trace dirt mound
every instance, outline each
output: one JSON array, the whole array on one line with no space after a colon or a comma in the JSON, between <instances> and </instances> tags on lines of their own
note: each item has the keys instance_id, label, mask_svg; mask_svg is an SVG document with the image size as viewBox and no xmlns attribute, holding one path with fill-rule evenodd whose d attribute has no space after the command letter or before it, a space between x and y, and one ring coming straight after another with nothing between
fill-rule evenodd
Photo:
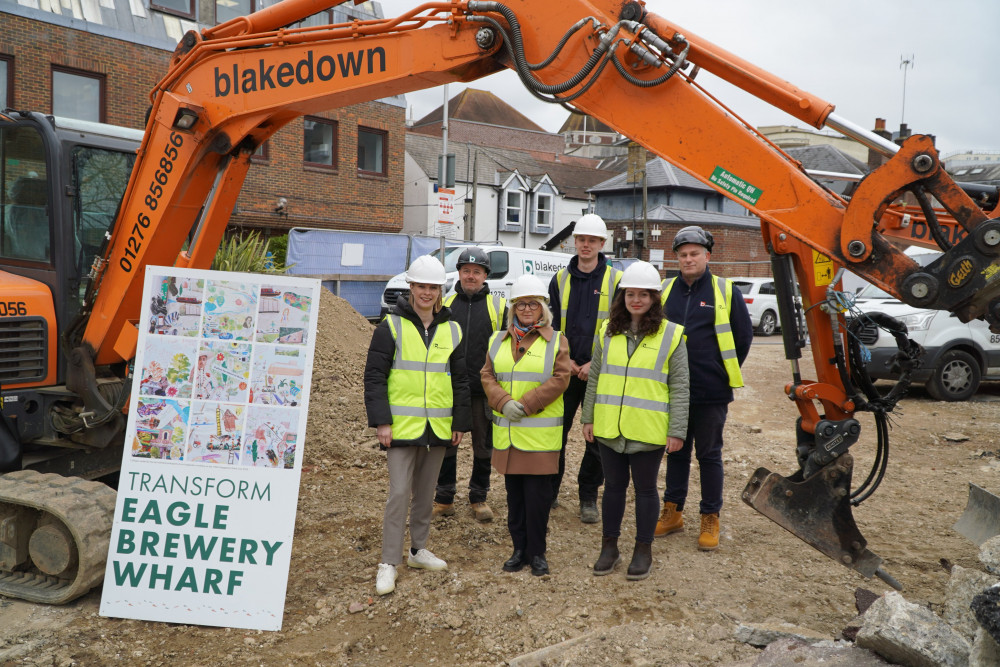
<instances>
[{"instance_id":1,"label":"dirt mound","mask_svg":"<svg viewBox=\"0 0 1000 667\"><path fill-rule=\"evenodd\" d=\"M373 434L368 432L363 400L363 370L374 326L342 299L323 288L320 306L307 429L305 464L323 465L353 463L364 448L358 445L375 442Z\"/></svg>"}]
</instances>

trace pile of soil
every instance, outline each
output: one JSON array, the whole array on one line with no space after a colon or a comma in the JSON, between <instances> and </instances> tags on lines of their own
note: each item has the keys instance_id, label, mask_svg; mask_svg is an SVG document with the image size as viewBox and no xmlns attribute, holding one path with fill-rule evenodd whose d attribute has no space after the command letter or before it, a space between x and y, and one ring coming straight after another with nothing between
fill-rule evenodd
<instances>
[{"instance_id":1,"label":"pile of soil","mask_svg":"<svg viewBox=\"0 0 1000 667\"><path fill-rule=\"evenodd\" d=\"M456 515L433 523L428 547L450 564L446 572L427 572L401 567L395 593L384 597L374 595L375 570L380 559L382 514L388 482L384 459L364 414L362 374L372 326L339 298L323 292L292 563L282 631L268 632L186 626L99 617L100 589L65 607L48 607L16 601L1 601L4 625L0 633L0 664L88 665L247 664L273 665L502 664L520 655L575 638L580 641L554 662L653 665L722 665L751 662L761 651L735 639L737 625L787 622L834 639L855 616L855 589L890 590L879 579L868 580L819 553L740 502L740 492L759 465L787 475L794 471L794 406L782 392L791 375L777 339L756 339L744 371L747 384L732 405L726 431L726 483L721 546L716 552L697 551L697 473L693 474L686 531L656 540L652 576L636 583L624 580L624 563L614 575L594 578L591 568L599 552L601 527L579 522L575 478L582 450L581 434L574 432L568 447L568 472L549 530L549 577L504 573L499 566L511 554L502 477L494 472L489 500L498 517L492 524L472 520L463 488L472 465L468 438L459 452L460 489ZM968 481L1000 493L995 418L1000 392L990 386L969 403L938 403L916 388L901 405L893 421L889 470L881 489L854 513L870 549L886 560L885 568L903 583L907 599L941 612L950 563L980 570L976 547L951 529L965 506ZM864 436L852 450L856 458L855 484L867 473L874 447L874 423L863 416ZM627 562L634 515L630 502L622 530ZM803 363L803 376L812 376L808 361Z\"/></svg>"}]
</instances>

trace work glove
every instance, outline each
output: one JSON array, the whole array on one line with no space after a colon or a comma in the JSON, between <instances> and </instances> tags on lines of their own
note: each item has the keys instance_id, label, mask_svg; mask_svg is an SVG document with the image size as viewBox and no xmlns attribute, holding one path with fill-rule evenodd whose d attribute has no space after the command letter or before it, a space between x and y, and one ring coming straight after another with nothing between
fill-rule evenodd
<instances>
[{"instance_id":1,"label":"work glove","mask_svg":"<svg viewBox=\"0 0 1000 667\"><path fill-rule=\"evenodd\" d=\"M503 415L511 422L518 422L527 415L524 406L520 403L514 400L511 400L503 405L502 410Z\"/></svg>"}]
</instances>

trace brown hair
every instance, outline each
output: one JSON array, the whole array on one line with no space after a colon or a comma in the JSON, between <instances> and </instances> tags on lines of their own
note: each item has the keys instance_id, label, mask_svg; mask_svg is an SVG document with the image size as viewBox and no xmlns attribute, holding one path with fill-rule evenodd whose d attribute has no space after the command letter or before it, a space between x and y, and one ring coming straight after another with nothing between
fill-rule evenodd
<instances>
[{"instance_id":1,"label":"brown hair","mask_svg":"<svg viewBox=\"0 0 1000 667\"><path fill-rule=\"evenodd\" d=\"M619 289L612 302L607 323L607 335L612 336L624 333L631 329L632 317L625 305L625 289ZM647 289L652 301L650 308L642 317L639 324L639 329L637 333L644 336L656 334L660 327L661 323L665 318L660 298L660 291Z\"/></svg>"}]
</instances>

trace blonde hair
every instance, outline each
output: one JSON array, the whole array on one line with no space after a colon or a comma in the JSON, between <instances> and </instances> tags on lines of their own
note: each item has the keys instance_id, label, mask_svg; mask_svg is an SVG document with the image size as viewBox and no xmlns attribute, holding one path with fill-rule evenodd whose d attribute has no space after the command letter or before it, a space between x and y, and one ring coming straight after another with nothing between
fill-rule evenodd
<instances>
[{"instance_id":1,"label":"blonde hair","mask_svg":"<svg viewBox=\"0 0 1000 667\"><path fill-rule=\"evenodd\" d=\"M553 319L551 311L544 299L537 297L522 297L516 301L525 301L529 300L538 302L541 306L541 314L536 324L544 326L551 326ZM515 302L511 301L508 305L507 327L509 328L512 323L515 316Z\"/></svg>"},{"instance_id":2,"label":"blonde hair","mask_svg":"<svg viewBox=\"0 0 1000 667\"><path fill-rule=\"evenodd\" d=\"M444 289L442 285L437 285L439 292L437 300L433 307L433 312L436 314L444 307ZM408 290L408 300L410 307L416 310L412 291Z\"/></svg>"}]
</instances>

